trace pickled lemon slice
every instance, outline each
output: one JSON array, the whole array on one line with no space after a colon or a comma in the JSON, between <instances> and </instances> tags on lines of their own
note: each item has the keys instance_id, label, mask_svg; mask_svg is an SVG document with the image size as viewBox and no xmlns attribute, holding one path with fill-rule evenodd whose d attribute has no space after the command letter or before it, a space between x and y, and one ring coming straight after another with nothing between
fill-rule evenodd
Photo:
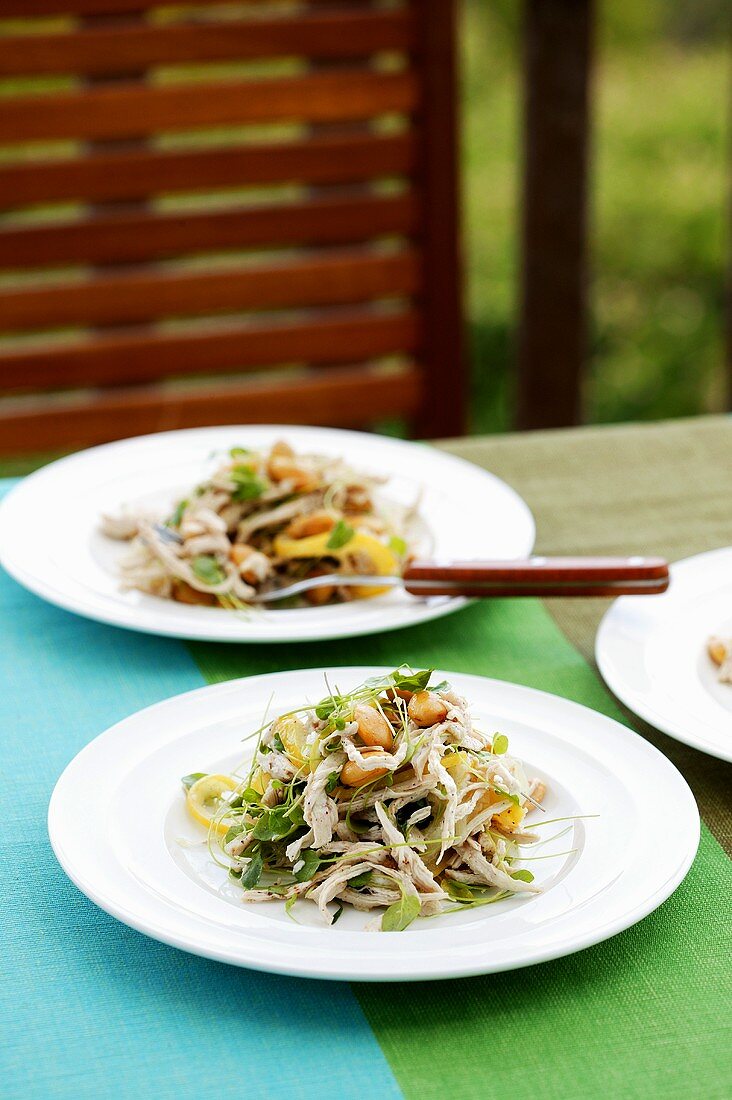
<instances>
[{"instance_id":1,"label":"pickled lemon slice","mask_svg":"<svg viewBox=\"0 0 732 1100\"><path fill-rule=\"evenodd\" d=\"M283 535L277 537L274 542L274 550L279 557L287 559L332 557L341 560L350 552L359 552L365 554L372 563L375 575L395 575L399 569L398 561L388 546L372 535L357 530L344 546L334 549L328 548L329 532L298 539L293 539ZM369 598L384 593L388 588L372 588L365 586L354 586L352 590L355 598Z\"/></svg>"},{"instance_id":2,"label":"pickled lemon slice","mask_svg":"<svg viewBox=\"0 0 732 1100\"><path fill-rule=\"evenodd\" d=\"M218 774L204 776L193 784L188 791L186 798L186 807L193 818L208 829L214 818L222 809L225 804L224 793L235 790L239 784L230 777ZM222 835L226 833L232 822L224 818L214 826L215 831Z\"/></svg>"}]
</instances>

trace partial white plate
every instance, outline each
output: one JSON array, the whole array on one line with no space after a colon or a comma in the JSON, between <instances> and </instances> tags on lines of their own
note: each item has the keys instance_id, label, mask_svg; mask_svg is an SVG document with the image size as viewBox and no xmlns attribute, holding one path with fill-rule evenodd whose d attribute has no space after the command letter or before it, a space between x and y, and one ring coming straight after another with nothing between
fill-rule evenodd
<instances>
[{"instance_id":1,"label":"partial white plate","mask_svg":"<svg viewBox=\"0 0 732 1100\"><path fill-rule=\"evenodd\" d=\"M67 874L90 899L123 922L156 939L202 956L260 970L325 979L376 980L421 980L502 971L559 957L606 939L640 920L664 901L679 885L692 863L699 841L699 815L686 781L662 754L627 728L584 707L545 693L499 681L440 671L470 702L484 729L505 731L515 752L547 786L544 814L535 813L548 842L529 853L555 857L527 862L544 893L507 899L491 906L419 920L399 934L363 931L368 916L348 909L331 929L320 923L314 906L297 903L298 924L286 916L282 903L245 904L212 866L202 843L204 831L187 817L179 779L190 772L234 770L245 755L239 740L261 724L264 711L275 714L325 694L323 672L308 670L255 677L200 689L150 707L111 728L86 747L66 769L55 788L49 810L49 832L54 851ZM329 682L346 691L383 668L326 669Z\"/></svg>"},{"instance_id":2,"label":"partial white plate","mask_svg":"<svg viewBox=\"0 0 732 1100\"><path fill-rule=\"evenodd\" d=\"M626 596L615 601L603 619L596 640L596 660L602 676L613 693L636 714L670 736L722 760L732 761L732 686L718 682L716 671L705 650L709 635L732 637L732 546L704 553L676 563L671 567L672 582L667 592L654 598Z\"/></svg>"},{"instance_id":3,"label":"partial white plate","mask_svg":"<svg viewBox=\"0 0 732 1100\"><path fill-rule=\"evenodd\" d=\"M68 610L107 623L149 633L202 640L237 642L282 642L346 637L386 631L437 618L465 606L465 599L442 597L418 599L398 590L376 598L320 608L256 610L242 614L217 608L193 607L138 592L121 592L116 567L125 547L99 534L100 514L138 503L165 516L173 503L207 475L220 455L236 444L261 449L284 437L297 450L342 456L356 468L390 478L382 494L400 503L411 504L421 492L420 513L434 560L481 558L508 559L529 556L536 535L532 515L523 500L501 480L473 465L424 445L357 432L286 426L229 426L187 430L139 437L94 448L57 461L25 479L0 505L0 563L16 580L41 597Z\"/></svg>"}]
</instances>

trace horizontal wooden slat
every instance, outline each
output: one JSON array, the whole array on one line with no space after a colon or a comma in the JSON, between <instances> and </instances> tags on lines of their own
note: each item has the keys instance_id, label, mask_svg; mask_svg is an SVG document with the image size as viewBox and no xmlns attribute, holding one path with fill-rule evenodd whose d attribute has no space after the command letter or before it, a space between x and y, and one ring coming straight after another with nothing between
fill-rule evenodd
<instances>
[{"instance_id":1,"label":"horizontal wooden slat","mask_svg":"<svg viewBox=\"0 0 732 1100\"><path fill-rule=\"evenodd\" d=\"M230 210L212 210L175 214L147 213L117 213L94 215L70 223L0 228L0 268L39 267L72 262L112 263L171 257L198 251L211 252L242 248L294 244L319 245L357 242L388 234L410 234L417 230L419 212L417 199L413 193L393 195L351 195L313 198L304 202L255 206Z\"/></svg>"},{"instance_id":2,"label":"horizontal wooden slat","mask_svg":"<svg viewBox=\"0 0 732 1100\"><path fill-rule=\"evenodd\" d=\"M386 72L343 69L293 77L164 86L153 86L129 82L82 91L17 97L4 100L0 114L0 142L11 143L47 139L107 139L133 137L165 131L193 130L204 127L286 121L334 122L367 119L386 113L414 111L418 102L418 82L414 71Z\"/></svg>"},{"instance_id":3,"label":"horizontal wooden slat","mask_svg":"<svg viewBox=\"0 0 732 1100\"><path fill-rule=\"evenodd\" d=\"M224 312L352 303L416 293L420 282L418 254L409 248L393 254L353 249L322 252L303 258L256 266L203 272L167 273L147 271L101 276L76 284L0 292L0 333L88 324L103 325L134 323L163 318Z\"/></svg>"},{"instance_id":4,"label":"horizontal wooden slat","mask_svg":"<svg viewBox=\"0 0 732 1100\"><path fill-rule=\"evenodd\" d=\"M138 150L119 153L99 153L76 159L32 162L0 168L0 207L5 209L58 201L86 200L97 202L138 199L159 194L292 182L334 184L409 174L416 168L417 135L412 131L393 135L323 135L295 142L261 143L241 147L179 151Z\"/></svg>"},{"instance_id":5,"label":"horizontal wooden slat","mask_svg":"<svg viewBox=\"0 0 732 1100\"><path fill-rule=\"evenodd\" d=\"M170 0L0 0L0 18L64 15L71 14L84 15L109 14L134 14L158 7L172 7ZM175 0L174 6L178 8L194 7L221 6L233 0ZM263 0L234 0L240 4L244 3L254 6Z\"/></svg>"},{"instance_id":6,"label":"horizontal wooden slat","mask_svg":"<svg viewBox=\"0 0 732 1100\"><path fill-rule=\"evenodd\" d=\"M104 386L146 382L218 371L250 369L289 363L318 365L365 361L399 353L415 354L421 343L421 320L413 310L386 313L368 308L311 311L305 319L281 321L269 318L214 329L207 327L177 333L130 330L96 335L72 344L54 344L0 354L0 390L16 392L82 386Z\"/></svg>"},{"instance_id":7,"label":"horizontal wooden slat","mask_svg":"<svg viewBox=\"0 0 732 1100\"><path fill-rule=\"evenodd\" d=\"M132 435L187 427L231 423L280 423L321 424L365 427L377 419L395 415L408 416L414 413L422 398L422 375L417 367L394 374L352 368L314 373L286 382L212 386L201 392L163 390L159 387L142 388L52 406L46 398L22 410L0 412L0 453L11 454L67 449L104 442Z\"/></svg>"},{"instance_id":8,"label":"horizontal wooden slat","mask_svg":"<svg viewBox=\"0 0 732 1100\"><path fill-rule=\"evenodd\" d=\"M409 11L343 11L307 13L235 22L183 24L163 26L148 24L89 29L61 34L31 34L10 36L0 39L0 76L55 74L99 75L140 71L154 65L227 60L247 60L284 56L302 56L317 59L364 57L380 50L410 50L414 44L414 13Z\"/></svg>"}]
</instances>

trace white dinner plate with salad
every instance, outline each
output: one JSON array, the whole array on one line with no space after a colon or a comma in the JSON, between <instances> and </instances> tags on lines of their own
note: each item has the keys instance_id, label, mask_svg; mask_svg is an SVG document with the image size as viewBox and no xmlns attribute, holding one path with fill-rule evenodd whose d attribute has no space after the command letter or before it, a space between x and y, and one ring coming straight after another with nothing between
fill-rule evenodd
<instances>
[{"instance_id":1,"label":"white dinner plate with salad","mask_svg":"<svg viewBox=\"0 0 732 1100\"><path fill-rule=\"evenodd\" d=\"M628 728L585 707L533 689L470 675L363 667L283 672L202 688L140 711L98 736L67 767L54 790L49 809L49 835L56 855L69 877L96 905L145 935L195 954L254 969L323 979L396 981L444 978L502 971L561 957L611 937L649 914L677 888L695 858L700 817L685 779L663 755Z\"/></svg>"},{"instance_id":2,"label":"white dinner plate with salad","mask_svg":"<svg viewBox=\"0 0 732 1100\"><path fill-rule=\"evenodd\" d=\"M521 558L530 555L536 533L532 516L524 501L494 474L426 445L357 432L294 426L228 426L161 433L104 445L61 459L23 480L0 505L0 562L15 579L41 597L74 613L129 629L191 639L234 642L282 642L347 637L385 631L437 618L464 606L466 599L446 596L418 598L401 590L320 589L327 602L259 605L251 597L320 572L398 574L409 555L436 561Z\"/></svg>"},{"instance_id":3,"label":"white dinner plate with salad","mask_svg":"<svg viewBox=\"0 0 732 1100\"><path fill-rule=\"evenodd\" d=\"M596 640L596 660L604 680L616 696L636 714L670 736L719 759L732 762L732 546L703 553L672 564L670 590L651 600L628 596L616 600L603 619Z\"/></svg>"}]
</instances>

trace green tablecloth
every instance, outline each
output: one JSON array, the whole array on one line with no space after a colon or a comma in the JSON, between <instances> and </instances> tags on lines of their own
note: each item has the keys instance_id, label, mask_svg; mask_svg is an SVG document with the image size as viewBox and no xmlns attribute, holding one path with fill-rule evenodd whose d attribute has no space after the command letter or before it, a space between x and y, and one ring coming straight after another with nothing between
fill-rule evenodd
<instances>
[{"instance_id":1,"label":"green tablecloth","mask_svg":"<svg viewBox=\"0 0 732 1100\"><path fill-rule=\"evenodd\" d=\"M441 622L353 642L259 648L192 645L135 635L80 620L43 604L0 576L0 673L7 687L0 706L9 733L5 762L9 785L0 818L0 849L8 943L0 983L3 1081L9 1096L187 1096L211 1087L219 1097L332 1097L497 1098L519 1092L560 1100L703 1096L712 1100L729 1097L732 1074L729 1010L732 994L729 899L732 892L732 865L720 845L730 813L729 767L644 729L682 767L697 795L705 821L698 858L684 884L660 909L634 928L578 955L523 971L461 981L402 986L324 985L237 971L157 945L115 923L87 902L44 856L43 803L60 768L96 731L137 707L200 682L290 667L410 661L505 678L554 691L617 717L619 712L586 659L599 608L591 603L503 601L475 605ZM523 492L536 514L542 552L657 551L675 557L732 541L732 527L721 471L729 466L732 430L725 420L653 427L594 430L453 443L448 448L493 469Z\"/></svg>"}]
</instances>

